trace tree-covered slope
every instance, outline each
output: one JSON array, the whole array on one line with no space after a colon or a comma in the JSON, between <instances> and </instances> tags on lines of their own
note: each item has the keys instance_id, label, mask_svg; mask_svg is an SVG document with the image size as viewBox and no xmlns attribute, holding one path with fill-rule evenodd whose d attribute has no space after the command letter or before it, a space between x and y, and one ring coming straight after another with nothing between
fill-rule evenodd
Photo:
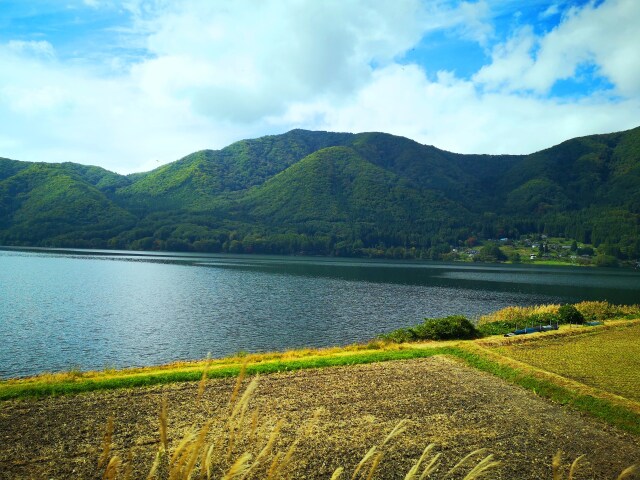
<instances>
[{"instance_id":1,"label":"tree-covered slope","mask_svg":"<svg viewBox=\"0 0 640 480\"><path fill-rule=\"evenodd\" d=\"M123 203L144 209L167 209L178 208L205 209L214 204L218 195L222 193L243 190L262 183L272 176L282 171L313 152L325 147L344 144L353 135L327 132L314 132L302 130L294 130L282 135L268 136L257 139L239 141L219 151L205 150L193 153L176 162L161 167L137 178L131 185L118 191L118 195Z\"/></svg>"},{"instance_id":2,"label":"tree-covered slope","mask_svg":"<svg viewBox=\"0 0 640 480\"><path fill-rule=\"evenodd\" d=\"M419 187L416 183L372 163L350 147L330 147L315 152L289 168L268 180L264 184L249 191L239 203L247 208L251 219L255 222L271 225L302 225L308 222L325 223L343 222L349 224L365 224L391 230L428 233L447 223L452 219L469 218L464 209L437 192Z\"/></svg>"},{"instance_id":3,"label":"tree-covered slope","mask_svg":"<svg viewBox=\"0 0 640 480\"><path fill-rule=\"evenodd\" d=\"M632 205L636 202L640 191L628 188L638 184L640 167L640 127L629 131L603 135L597 135L569 140L561 144L527 156L507 171L498 182L499 190L508 194L518 191L523 198L549 195L548 207L561 210L586 208L595 205ZM530 207L533 202L529 201L526 206L519 203L506 202L505 206L512 211L522 211L523 207Z\"/></svg>"},{"instance_id":4,"label":"tree-covered slope","mask_svg":"<svg viewBox=\"0 0 640 480\"><path fill-rule=\"evenodd\" d=\"M527 156L507 170L496 182L497 202L493 210L510 218L512 225L525 218L529 223L544 222L546 229L586 242L605 243L628 243L639 235L638 224L640 209L640 127L627 131L572 139L550 148Z\"/></svg>"},{"instance_id":5,"label":"tree-covered slope","mask_svg":"<svg viewBox=\"0 0 640 480\"><path fill-rule=\"evenodd\" d=\"M104 236L114 236L134 225L136 220L134 216L116 205L99 189L73 172L77 169L83 171L82 165L61 164L23 163L16 173L0 181L0 240L6 244L22 244L33 245L42 242L60 245L81 245L85 246L102 245ZM107 178L115 175L108 172Z\"/></svg>"},{"instance_id":6,"label":"tree-covered slope","mask_svg":"<svg viewBox=\"0 0 640 480\"><path fill-rule=\"evenodd\" d=\"M438 149L432 146L422 145L412 140L383 133L365 133L356 135L352 144L353 148L370 162L396 174L404 179L416 188L427 189L440 192L449 199L463 203L467 208L480 209L485 206L487 183L492 183L504 168L513 166L522 160L522 156L468 155L456 154Z\"/></svg>"},{"instance_id":7,"label":"tree-covered slope","mask_svg":"<svg viewBox=\"0 0 640 480\"><path fill-rule=\"evenodd\" d=\"M563 236L607 247L603 250L622 258L640 258L640 127L629 131L573 139L530 155L462 155L441 150L404 138L382 133L353 134L294 130L285 134L240 141L218 151L204 150L146 173L123 176L99 168L74 164L37 164L0 158L0 242L6 244L101 246L119 248L318 254L388 254L391 248L433 258L473 236L486 239L536 233Z\"/></svg>"}]
</instances>

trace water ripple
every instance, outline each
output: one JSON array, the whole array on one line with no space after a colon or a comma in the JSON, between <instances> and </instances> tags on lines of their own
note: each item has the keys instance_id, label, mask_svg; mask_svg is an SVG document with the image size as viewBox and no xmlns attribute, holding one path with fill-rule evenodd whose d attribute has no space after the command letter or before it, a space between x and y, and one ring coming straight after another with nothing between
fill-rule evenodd
<instances>
[{"instance_id":1,"label":"water ripple","mask_svg":"<svg viewBox=\"0 0 640 480\"><path fill-rule=\"evenodd\" d=\"M150 365L183 359L223 356L240 351L248 352L341 345L368 340L380 333L419 322L422 318L458 314L474 317L507 306L601 298L622 303L633 303L640 295L640 275L634 272L563 269L542 269L347 260L211 255L144 254L128 252L0 251L0 377L12 377L73 368L88 369Z\"/></svg>"}]
</instances>

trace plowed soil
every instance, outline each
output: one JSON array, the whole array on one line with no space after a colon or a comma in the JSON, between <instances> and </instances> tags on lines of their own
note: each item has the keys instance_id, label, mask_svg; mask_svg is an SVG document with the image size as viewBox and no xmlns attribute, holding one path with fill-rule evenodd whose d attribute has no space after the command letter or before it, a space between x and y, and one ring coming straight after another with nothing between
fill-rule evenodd
<instances>
[{"instance_id":1,"label":"plowed soil","mask_svg":"<svg viewBox=\"0 0 640 480\"><path fill-rule=\"evenodd\" d=\"M338 466L344 466L349 479L355 466L372 445L380 444L390 430L402 419L409 419L407 431L388 444L375 478L402 478L427 444L434 442L443 459L442 473L474 449L485 448L503 463L484 478L509 479L551 479L551 457L561 448L566 464L581 454L587 454L574 479L614 479L625 467L640 462L640 439L620 431L588 416L564 408L523 389L444 357L274 374L262 377L250 403L251 412L257 408L259 426L256 439L240 441L236 447L242 449L263 443L278 419L284 421L276 449L285 450L298 434L299 441L290 470L292 478L329 478ZM56 398L4 402L0 404L0 479L38 479L101 478L102 472L97 465L107 418L113 415L115 426L113 438L114 452L126 459L131 451L134 478L145 478L152 464L158 444L158 413L163 395L167 397L169 409L168 428L170 451L191 426L202 426L207 420L224 418L235 379L208 380L201 402L196 400L198 385L191 382L140 389L111 391ZM317 412L316 424L300 436L297 430ZM221 421L214 423L210 437L215 439Z\"/></svg>"}]
</instances>

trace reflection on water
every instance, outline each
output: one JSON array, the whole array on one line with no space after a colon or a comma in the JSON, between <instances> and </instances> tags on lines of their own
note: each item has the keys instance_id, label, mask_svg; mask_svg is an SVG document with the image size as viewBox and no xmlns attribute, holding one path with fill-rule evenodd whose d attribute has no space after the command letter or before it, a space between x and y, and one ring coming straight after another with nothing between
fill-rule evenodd
<instances>
[{"instance_id":1,"label":"reflection on water","mask_svg":"<svg viewBox=\"0 0 640 480\"><path fill-rule=\"evenodd\" d=\"M210 353L215 357L242 351L278 350L307 346L330 346L368 340L380 333L419 322L422 318L462 313L472 318L505 306L558 302L573 302L585 299L605 299L617 303L636 303L640 297L640 274L630 271L549 267L454 265L428 263L277 257L94 251L36 251L0 250L0 377L11 377L72 368L93 369L165 363L173 360L201 358Z\"/></svg>"}]
</instances>

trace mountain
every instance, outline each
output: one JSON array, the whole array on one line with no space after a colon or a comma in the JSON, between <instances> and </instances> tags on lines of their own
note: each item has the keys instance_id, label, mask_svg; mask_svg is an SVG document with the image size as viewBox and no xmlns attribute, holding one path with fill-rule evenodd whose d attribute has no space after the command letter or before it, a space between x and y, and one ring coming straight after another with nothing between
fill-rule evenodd
<instances>
[{"instance_id":1,"label":"mountain","mask_svg":"<svg viewBox=\"0 0 640 480\"><path fill-rule=\"evenodd\" d=\"M100 168L69 164L24 163L1 159L0 164L0 209L0 233L4 243L37 245L51 243L81 246L90 245L92 240L99 242L106 238L113 237L136 224L136 217L118 206L107 197L107 192L113 191L125 181L119 176Z\"/></svg>"},{"instance_id":2,"label":"mountain","mask_svg":"<svg viewBox=\"0 0 640 480\"><path fill-rule=\"evenodd\" d=\"M300 253L330 255L413 256L435 258L471 236L487 239L535 233L562 236L601 246L621 258L640 258L640 127L629 131L577 138L529 155L465 155L448 152L404 138L383 133L355 134L294 130L284 134L237 142L221 150L203 150L149 172L124 176L96 167L67 163L60 164L30 163L0 158L0 244L11 245L62 246L275 253Z\"/></svg>"},{"instance_id":3,"label":"mountain","mask_svg":"<svg viewBox=\"0 0 640 480\"><path fill-rule=\"evenodd\" d=\"M161 167L141 176L131 185L118 191L118 195L122 202L135 206L139 205L145 209L164 209L205 208L215 202L217 196L222 193L243 190L262 183L272 176L286 169L311 153L326 147L344 144L351 134L294 130L283 135L263 137L259 139L239 141L220 151L204 150L191 154L178 161Z\"/></svg>"}]
</instances>

